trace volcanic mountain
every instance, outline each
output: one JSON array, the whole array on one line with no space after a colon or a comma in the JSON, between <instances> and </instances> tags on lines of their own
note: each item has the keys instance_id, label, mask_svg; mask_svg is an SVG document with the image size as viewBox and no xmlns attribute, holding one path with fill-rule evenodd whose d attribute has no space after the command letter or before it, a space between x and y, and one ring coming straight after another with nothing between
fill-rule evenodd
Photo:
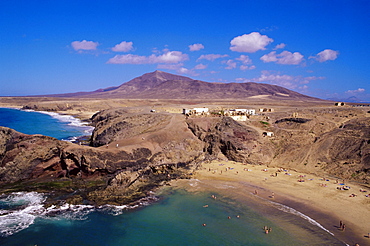
<instances>
[{"instance_id":1,"label":"volcanic mountain","mask_svg":"<svg viewBox=\"0 0 370 246\"><path fill-rule=\"evenodd\" d=\"M224 83L206 82L164 72L160 71L154 71L133 79L117 87L112 87L91 92L87 92L64 94L55 96L71 97L108 98L139 99L250 99L257 98L281 100L299 100L304 101L321 100L304 95L279 86L260 83L249 82L245 83Z\"/></svg>"}]
</instances>

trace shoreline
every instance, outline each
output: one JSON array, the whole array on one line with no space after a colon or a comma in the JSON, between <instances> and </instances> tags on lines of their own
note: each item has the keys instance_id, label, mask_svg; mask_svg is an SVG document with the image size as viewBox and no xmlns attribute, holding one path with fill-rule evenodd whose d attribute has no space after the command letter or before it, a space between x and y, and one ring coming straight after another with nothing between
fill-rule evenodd
<instances>
[{"instance_id":1,"label":"shoreline","mask_svg":"<svg viewBox=\"0 0 370 246\"><path fill-rule=\"evenodd\" d=\"M340 240L349 245L367 245L370 241L368 234L370 230L368 223L370 220L370 189L365 192L360 192L360 190L365 188L357 184L349 183L344 184L351 187L350 190L340 190L336 187L343 187L337 181L329 178L319 177L312 174L307 174L300 172L288 170L284 171L278 168L271 168L264 165L248 165L231 161L214 161L203 163L200 169L195 171L193 178L202 182L204 188L219 193L223 196L242 201L250 200L253 196L290 207L314 220ZM180 187L191 190L191 185L189 188L189 181L184 180L182 181L173 181L171 185ZM346 226L344 231L340 230L339 225L341 220ZM351 194L357 194L353 198ZM257 190L257 194L253 193Z\"/></svg>"}]
</instances>

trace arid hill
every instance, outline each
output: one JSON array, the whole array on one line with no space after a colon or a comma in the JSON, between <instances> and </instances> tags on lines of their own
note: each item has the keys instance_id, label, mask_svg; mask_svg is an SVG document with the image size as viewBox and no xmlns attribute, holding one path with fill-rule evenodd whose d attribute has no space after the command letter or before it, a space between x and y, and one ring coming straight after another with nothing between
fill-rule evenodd
<instances>
[{"instance_id":1,"label":"arid hill","mask_svg":"<svg viewBox=\"0 0 370 246\"><path fill-rule=\"evenodd\" d=\"M221 99L251 99L263 97L266 100L285 100L308 101L320 101L320 99L315 98L304 95L279 86L253 82L243 83L216 83L206 82L164 72L160 71L154 71L133 79L117 87L112 87L91 92L72 93L66 94L52 95L50 96L65 97L94 98L148 99L210 99L214 100Z\"/></svg>"}]
</instances>

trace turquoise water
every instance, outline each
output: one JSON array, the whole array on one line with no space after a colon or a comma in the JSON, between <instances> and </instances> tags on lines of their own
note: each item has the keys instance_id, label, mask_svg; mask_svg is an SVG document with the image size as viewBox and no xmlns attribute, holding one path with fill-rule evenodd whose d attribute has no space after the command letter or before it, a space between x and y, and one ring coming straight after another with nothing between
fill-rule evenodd
<instances>
[{"instance_id":1,"label":"turquoise water","mask_svg":"<svg viewBox=\"0 0 370 246\"><path fill-rule=\"evenodd\" d=\"M143 201L141 206L129 208L125 206L119 207L108 206L97 208L90 206L74 206L64 205L60 207L44 207L43 203L47 194L40 194L35 192L0 195L0 245L6 246L15 245L36 245L41 246L54 245L192 245L331 245L345 245L336 239L329 233L318 226L309 222L304 216L282 210L275 207L279 206L266 201L238 201L218 195L216 200L211 197L213 193L202 191L189 192L182 189L167 188L151 198L150 202ZM45 114L15 110L0 109L0 125L10 126L10 122L19 131L32 134L37 133L48 135L61 139L73 137L84 132L84 130L75 132L73 127L71 131L67 123ZM273 229L267 236L263 229L264 225ZM4 119L10 121L4 125ZM62 133L51 133L60 130ZM199 182L194 179L188 182Z\"/></svg>"},{"instance_id":2,"label":"turquoise water","mask_svg":"<svg viewBox=\"0 0 370 246\"><path fill-rule=\"evenodd\" d=\"M212 199L210 193L190 193L183 190L175 190L165 194L161 199L151 205L133 209L124 209L117 215L113 215L113 210L107 209L88 209L84 211L77 209L61 212L56 216L46 216L42 211L28 227L10 236L0 238L0 245L86 245L196 245L344 245L329 236L318 239L313 225L303 230L312 237L302 241L275 223L242 204L237 205L231 200L226 199L216 200ZM274 229L267 236L263 230L265 225ZM209 207L204 207L205 203Z\"/></svg>"}]
</instances>

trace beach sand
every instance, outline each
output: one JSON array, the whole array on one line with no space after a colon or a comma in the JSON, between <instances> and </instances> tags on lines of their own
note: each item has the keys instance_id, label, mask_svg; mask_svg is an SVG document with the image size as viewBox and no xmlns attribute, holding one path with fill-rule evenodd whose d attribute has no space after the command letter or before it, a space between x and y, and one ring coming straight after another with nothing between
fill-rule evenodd
<instances>
[{"instance_id":1,"label":"beach sand","mask_svg":"<svg viewBox=\"0 0 370 246\"><path fill-rule=\"evenodd\" d=\"M359 190L367 190L357 184L349 183L345 181L333 179L329 177L320 177L290 170L286 170L283 168L272 168L262 165L258 165L254 166L230 161L213 161L203 163L200 169L194 172L194 178L205 184L203 186L223 195L235 198L246 199L250 199L251 195L258 196L291 207L315 220L332 233L337 238L350 245L370 245L370 238L367 236L370 231L370 190L364 191ZM345 230L343 231L339 228L340 220L345 224ZM174 186L185 186L180 181L179 183L173 182ZM341 190L337 187L350 187L350 190ZM227 189L228 186L233 187L233 189ZM357 196L350 196L353 194Z\"/></svg>"}]
</instances>

